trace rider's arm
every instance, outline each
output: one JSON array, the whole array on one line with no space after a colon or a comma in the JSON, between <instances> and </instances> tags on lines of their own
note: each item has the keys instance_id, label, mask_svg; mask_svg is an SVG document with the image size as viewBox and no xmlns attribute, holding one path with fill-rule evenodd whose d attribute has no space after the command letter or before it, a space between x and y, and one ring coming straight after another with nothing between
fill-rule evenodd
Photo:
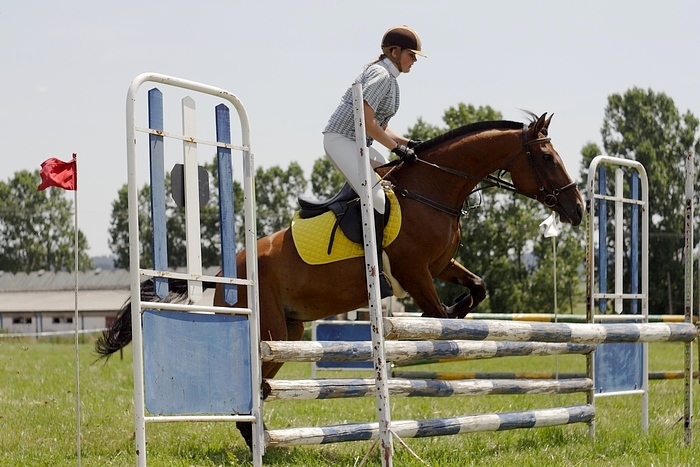
<instances>
[{"instance_id":1,"label":"rider's arm","mask_svg":"<svg viewBox=\"0 0 700 467\"><path fill-rule=\"evenodd\" d=\"M377 141L390 150L392 150L399 144L406 144L407 139L396 134L388 128L384 129L378 123L375 118L375 113L371 106L365 101L364 104L364 114L367 134L373 139Z\"/></svg>"},{"instance_id":2,"label":"rider's arm","mask_svg":"<svg viewBox=\"0 0 700 467\"><path fill-rule=\"evenodd\" d=\"M385 131L391 138L399 144L406 145L409 141L409 139L402 136L393 132L388 126L385 130Z\"/></svg>"}]
</instances>

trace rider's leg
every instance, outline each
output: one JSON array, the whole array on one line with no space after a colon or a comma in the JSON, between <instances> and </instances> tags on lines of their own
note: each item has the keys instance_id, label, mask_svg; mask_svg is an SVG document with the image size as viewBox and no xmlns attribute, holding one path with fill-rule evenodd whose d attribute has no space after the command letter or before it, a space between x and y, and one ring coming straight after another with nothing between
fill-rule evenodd
<instances>
[{"instance_id":1,"label":"rider's leg","mask_svg":"<svg viewBox=\"0 0 700 467\"><path fill-rule=\"evenodd\" d=\"M345 177L357 194L361 192L363 180L360 174L358 161L359 161L357 146L355 141L342 135L327 132L324 136L324 147L326 154L336 167ZM376 245L378 257L378 270L380 277L380 291L382 298L394 294L383 271L382 253L383 249L382 240L383 236L385 204L386 199L384 191L379 180L375 178L372 189L374 208L374 217L376 233ZM389 161L376 150L370 147L369 149L370 163L374 168L383 165Z\"/></svg>"},{"instance_id":2,"label":"rider's leg","mask_svg":"<svg viewBox=\"0 0 700 467\"><path fill-rule=\"evenodd\" d=\"M342 135L327 132L324 136L324 148L327 156L337 168L344 176L356 193L361 194L363 180L360 175L358 150L355 141ZM373 185L372 189L374 205L374 209L378 212L383 214L385 210L385 197L383 189L378 179L372 181ZM370 163L373 168L386 164L388 162L387 158L374 148L368 147L369 151Z\"/></svg>"}]
</instances>

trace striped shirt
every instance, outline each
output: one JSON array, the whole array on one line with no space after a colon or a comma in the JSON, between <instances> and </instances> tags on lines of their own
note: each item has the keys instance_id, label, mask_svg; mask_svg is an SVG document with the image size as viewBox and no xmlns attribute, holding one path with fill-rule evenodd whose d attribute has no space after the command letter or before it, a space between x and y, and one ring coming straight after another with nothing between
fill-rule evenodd
<instances>
[{"instance_id":1,"label":"striped shirt","mask_svg":"<svg viewBox=\"0 0 700 467\"><path fill-rule=\"evenodd\" d=\"M395 65L387 58L379 62L368 65L356 79L355 83L361 83L363 90L363 98L375 113L375 120L385 129L390 119L396 114L399 107L400 99L399 86L396 78L399 72ZM335 133L343 135L351 139L355 140L355 129L352 94L353 89L349 88L342 97L339 105L330 118L323 133ZM371 145L374 140L367 135L367 146Z\"/></svg>"}]
</instances>

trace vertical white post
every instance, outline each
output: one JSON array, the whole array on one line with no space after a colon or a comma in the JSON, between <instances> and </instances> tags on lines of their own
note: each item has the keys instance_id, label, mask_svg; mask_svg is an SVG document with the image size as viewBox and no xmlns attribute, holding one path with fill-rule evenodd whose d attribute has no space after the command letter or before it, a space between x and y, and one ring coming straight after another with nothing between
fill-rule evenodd
<instances>
[{"instance_id":1,"label":"vertical white post","mask_svg":"<svg viewBox=\"0 0 700 467\"><path fill-rule=\"evenodd\" d=\"M694 209L693 199L694 191L694 155L693 151L689 151L686 156L686 189L685 212L685 241L684 250L685 272L685 322L692 323L693 313L692 307L693 305L693 233L694 221L693 223ZM692 347L692 342L686 342L685 347L684 376L685 388L684 437L684 441L686 445L692 445L692 389L693 385L692 368L692 360L693 356Z\"/></svg>"},{"instance_id":2,"label":"vertical white post","mask_svg":"<svg viewBox=\"0 0 700 467\"><path fill-rule=\"evenodd\" d=\"M130 85L127 96L126 109L127 126L126 130L127 146L129 229L130 280L132 328L133 367L134 381L134 412L137 467L146 467L145 400L144 402L143 347L141 331L141 319L140 278L138 272L140 267L139 248L139 227L138 210L133 207L138 206L138 190L136 174L136 133L134 119L134 111L137 94L141 81L135 78Z\"/></svg>"},{"instance_id":3,"label":"vertical white post","mask_svg":"<svg viewBox=\"0 0 700 467\"><path fill-rule=\"evenodd\" d=\"M183 147L185 216L188 221L186 225L187 265L187 273L202 276L200 227L199 185L197 151L197 142L183 140ZM188 96L182 99L182 127L183 135L194 138L196 134L196 109L194 99ZM202 281L189 281L188 292L190 300L196 303L202 299Z\"/></svg>"},{"instance_id":4,"label":"vertical white post","mask_svg":"<svg viewBox=\"0 0 700 467\"><path fill-rule=\"evenodd\" d=\"M364 247L367 278L375 375L376 399L382 460L382 467L393 466L393 446L388 386L388 380L384 350L383 319L382 315L380 285L378 270L378 260L375 239L374 211L372 191L372 185L376 178L371 168L368 149L366 145L366 135L364 115L364 101L361 83L354 83L352 87L356 138L360 163L358 169L363 182L360 195L362 211L364 240Z\"/></svg>"},{"instance_id":5,"label":"vertical white post","mask_svg":"<svg viewBox=\"0 0 700 467\"><path fill-rule=\"evenodd\" d=\"M245 229L246 261L246 276L251 282L247 287L248 305L252 312L250 317L251 337L250 349L251 357L251 378L253 383L252 394L253 399L252 414L256 419L252 426L253 466L258 467L263 465L262 458L266 451L264 433L262 391L262 372L260 356L260 339L261 341L259 318L260 313L259 300L257 246L257 230L256 199L254 175L254 157L250 150L250 136L247 117L239 102L240 109L237 107L241 121L243 144L245 148L243 152Z\"/></svg>"}]
</instances>

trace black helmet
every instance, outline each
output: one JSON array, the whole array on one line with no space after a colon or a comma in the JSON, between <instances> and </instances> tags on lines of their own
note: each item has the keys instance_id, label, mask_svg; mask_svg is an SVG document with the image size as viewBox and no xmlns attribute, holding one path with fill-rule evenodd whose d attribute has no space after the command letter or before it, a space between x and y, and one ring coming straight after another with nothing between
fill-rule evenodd
<instances>
[{"instance_id":1,"label":"black helmet","mask_svg":"<svg viewBox=\"0 0 700 467\"><path fill-rule=\"evenodd\" d=\"M421 42L420 38L416 32L407 26L403 26L394 27L390 29L384 34L381 45L382 49L389 47L397 46L403 49L408 49L420 56L426 57L421 51Z\"/></svg>"}]
</instances>

